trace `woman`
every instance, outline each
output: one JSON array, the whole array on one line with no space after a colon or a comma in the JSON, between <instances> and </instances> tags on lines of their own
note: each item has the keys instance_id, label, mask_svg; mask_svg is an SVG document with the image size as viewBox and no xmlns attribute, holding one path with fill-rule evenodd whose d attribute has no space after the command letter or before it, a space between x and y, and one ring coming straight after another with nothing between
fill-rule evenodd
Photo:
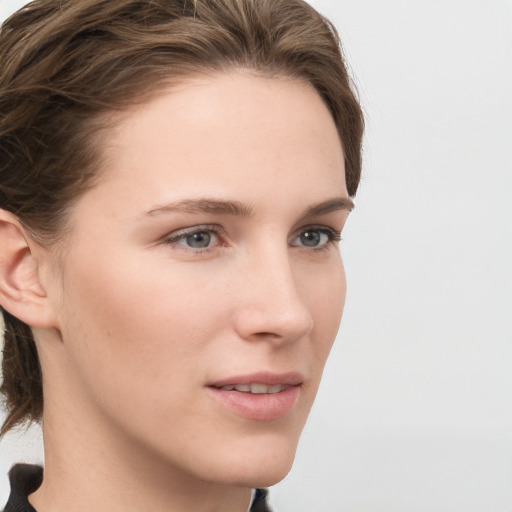
<instances>
[{"instance_id":1,"label":"woman","mask_svg":"<svg viewBox=\"0 0 512 512\"><path fill-rule=\"evenodd\" d=\"M0 298L5 325L2 392L9 412L2 433L25 421L42 421L46 468L15 466L11 472L12 493L5 511L122 510L266 511L265 492L252 490L279 482L288 472L341 317L345 294L345 277L337 245L359 182L362 120L331 25L301 0L66 0L37 0L11 17L3 26L0 42Z\"/></svg>"}]
</instances>

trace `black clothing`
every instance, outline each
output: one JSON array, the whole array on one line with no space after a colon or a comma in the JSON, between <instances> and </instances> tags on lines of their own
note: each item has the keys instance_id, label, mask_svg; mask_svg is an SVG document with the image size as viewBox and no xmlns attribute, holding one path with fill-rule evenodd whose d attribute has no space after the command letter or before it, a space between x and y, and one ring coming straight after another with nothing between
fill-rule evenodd
<instances>
[{"instance_id":1,"label":"black clothing","mask_svg":"<svg viewBox=\"0 0 512 512\"><path fill-rule=\"evenodd\" d=\"M5 507L4 512L37 512L31 505L28 500L28 496L37 490L42 483L43 475L43 468L35 465L22 464L18 464L13 467L9 473L9 477L11 486L11 494ZM264 489L257 489L249 512L272 512L267 503L267 491Z\"/></svg>"},{"instance_id":2,"label":"black clothing","mask_svg":"<svg viewBox=\"0 0 512 512\"><path fill-rule=\"evenodd\" d=\"M28 500L28 495L36 491L42 483L43 475L43 468L35 465L21 464L14 465L9 473L9 477L11 486L11 493L5 508L4 512L36 512Z\"/></svg>"}]
</instances>

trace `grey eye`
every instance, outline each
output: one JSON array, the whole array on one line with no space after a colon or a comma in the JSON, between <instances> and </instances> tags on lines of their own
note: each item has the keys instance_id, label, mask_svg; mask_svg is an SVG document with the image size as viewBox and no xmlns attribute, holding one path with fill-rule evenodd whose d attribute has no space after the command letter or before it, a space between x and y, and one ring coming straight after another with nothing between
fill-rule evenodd
<instances>
[{"instance_id":1,"label":"grey eye","mask_svg":"<svg viewBox=\"0 0 512 512\"><path fill-rule=\"evenodd\" d=\"M312 231L307 231L301 234L299 238L302 244L307 247L315 247L321 244L322 234L317 230L310 230Z\"/></svg>"},{"instance_id":2,"label":"grey eye","mask_svg":"<svg viewBox=\"0 0 512 512\"><path fill-rule=\"evenodd\" d=\"M308 228L301 232L292 239L291 245L304 247L311 248L318 248L326 246L329 242L335 238L335 234L333 231L326 228L319 228L311 227L313 228Z\"/></svg>"},{"instance_id":3,"label":"grey eye","mask_svg":"<svg viewBox=\"0 0 512 512\"><path fill-rule=\"evenodd\" d=\"M220 226L202 225L204 226L196 226L189 228L177 230L176 232L170 234L165 241L169 245L191 252L200 252L204 250L212 249L221 244L220 235L222 231Z\"/></svg>"},{"instance_id":4,"label":"grey eye","mask_svg":"<svg viewBox=\"0 0 512 512\"><path fill-rule=\"evenodd\" d=\"M188 247L200 249L209 247L211 242L212 237L210 233L206 232L197 232L187 236L183 240Z\"/></svg>"}]
</instances>

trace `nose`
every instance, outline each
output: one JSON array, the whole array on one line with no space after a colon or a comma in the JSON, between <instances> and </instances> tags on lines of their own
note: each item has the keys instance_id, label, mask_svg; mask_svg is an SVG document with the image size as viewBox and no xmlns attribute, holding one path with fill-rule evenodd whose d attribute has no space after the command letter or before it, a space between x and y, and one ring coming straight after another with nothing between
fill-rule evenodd
<instances>
[{"instance_id":1,"label":"nose","mask_svg":"<svg viewBox=\"0 0 512 512\"><path fill-rule=\"evenodd\" d=\"M279 250L270 248L254 253L243 270L242 288L234 317L235 329L240 337L249 341L266 340L278 343L288 343L296 341L308 335L313 327L313 318L310 310L301 295L299 286L302 276L298 273L298 269L294 269L286 248Z\"/></svg>"}]
</instances>

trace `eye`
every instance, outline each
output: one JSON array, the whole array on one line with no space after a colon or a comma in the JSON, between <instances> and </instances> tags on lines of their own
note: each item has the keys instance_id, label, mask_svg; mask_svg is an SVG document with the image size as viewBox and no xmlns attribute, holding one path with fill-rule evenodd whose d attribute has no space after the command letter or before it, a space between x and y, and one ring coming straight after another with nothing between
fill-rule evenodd
<instances>
[{"instance_id":1,"label":"eye","mask_svg":"<svg viewBox=\"0 0 512 512\"><path fill-rule=\"evenodd\" d=\"M197 232L190 235L184 237L179 241L183 244L191 248L203 249L209 247L212 240L212 235L208 232Z\"/></svg>"},{"instance_id":2,"label":"eye","mask_svg":"<svg viewBox=\"0 0 512 512\"><path fill-rule=\"evenodd\" d=\"M173 233L168 236L165 241L168 244L181 246L180 248L199 252L210 249L221 244L220 239L221 228L217 226L197 226L195 227L183 229Z\"/></svg>"},{"instance_id":3,"label":"eye","mask_svg":"<svg viewBox=\"0 0 512 512\"><path fill-rule=\"evenodd\" d=\"M329 244L338 242L342 239L339 233L332 229L327 227L312 226L304 229L291 239L291 245L315 249L321 249L327 247Z\"/></svg>"}]
</instances>

